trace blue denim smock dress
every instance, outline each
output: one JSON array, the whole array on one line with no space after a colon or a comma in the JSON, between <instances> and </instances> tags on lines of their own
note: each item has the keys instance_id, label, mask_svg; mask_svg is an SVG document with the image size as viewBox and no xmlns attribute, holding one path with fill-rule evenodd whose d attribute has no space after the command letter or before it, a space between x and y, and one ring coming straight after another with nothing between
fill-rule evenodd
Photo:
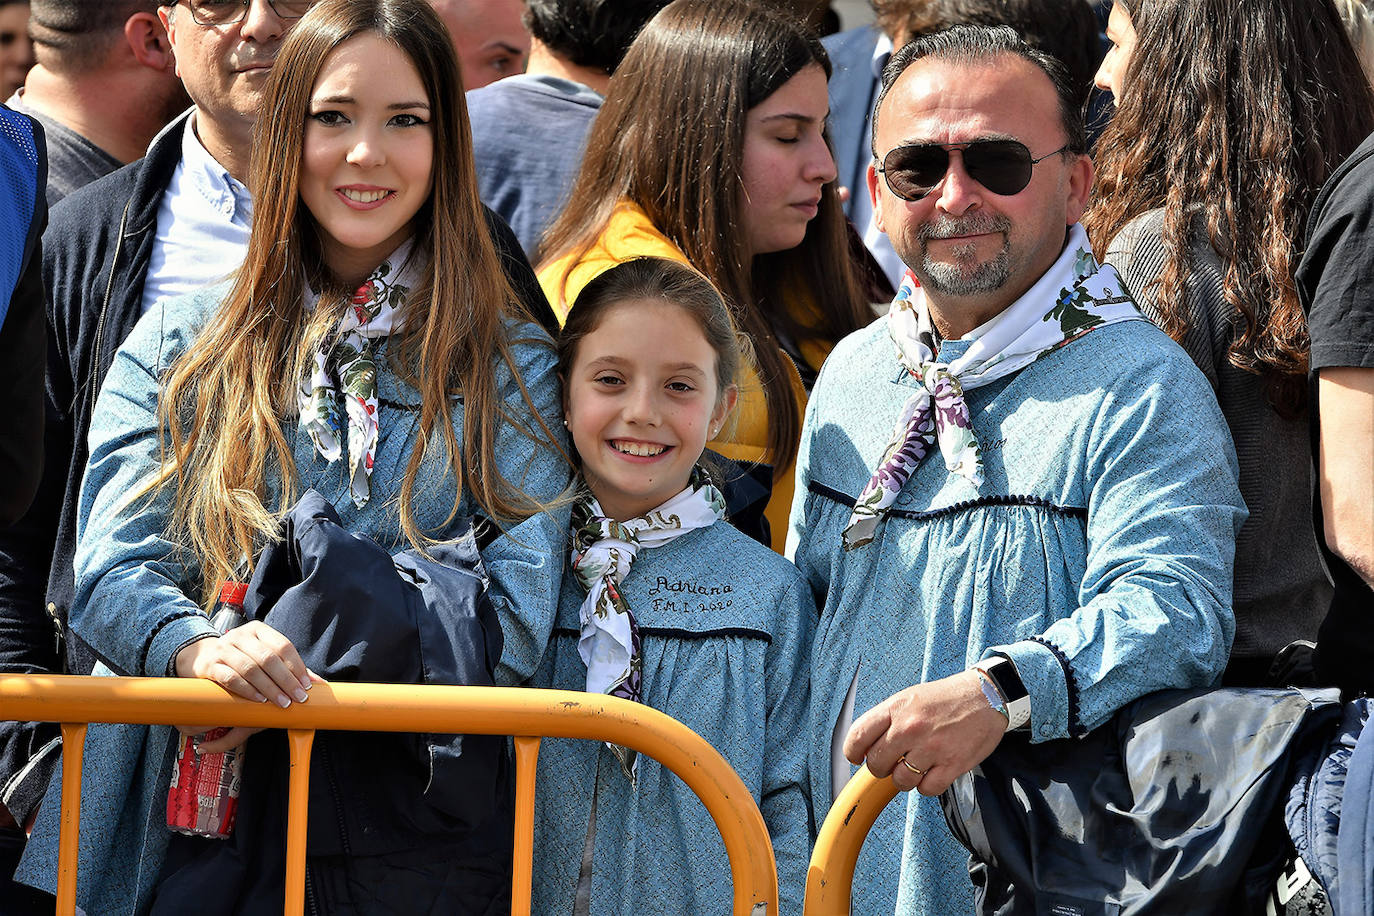
<instances>
[{"instance_id":1,"label":"blue denim smock dress","mask_svg":"<svg viewBox=\"0 0 1374 916\"><path fill-rule=\"evenodd\" d=\"M1245 517L1230 434L1209 384L1181 348L1146 321L1129 321L1096 329L1010 376L965 392L986 475L981 489L947 470L937 449L914 472L871 544L845 553L840 544L852 504L878 465L915 381L901 367L882 320L842 341L825 364L808 407L800 450L789 549L821 607L813 654L810 752L816 817L822 821L840 787L831 785L832 741L848 690L855 685L854 719L901 689L961 672L995 650L1012 657L1031 697L1030 735L1037 741L1082 734L1131 699L1162 688L1208 685L1225 665L1234 630L1231 599L1234 536ZM973 911L966 852L948 831L937 800L914 793L899 796L879 818L862 851L854 881L855 916L942 916ZM968 339L944 341L938 359L951 362L972 343Z\"/></svg>"},{"instance_id":2,"label":"blue denim smock dress","mask_svg":"<svg viewBox=\"0 0 1374 916\"><path fill-rule=\"evenodd\" d=\"M223 299L225 286L155 306L144 316L116 354L97 402L89 435L90 457L80 497L72 629L108 663L97 665L96 674L167 676L174 652L196 634L213 631L193 597L199 591L199 570L165 538L171 493L164 489L155 498L139 495L159 465L158 400L160 380ZM78 905L89 915L139 913L158 878L170 834L164 819L175 731L169 727L92 724L87 738L83 771ZM566 505L515 524L481 552L504 637L504 650L497 671L497 683L518 684L534 673L552 628L566 546L569 510ZM393 374L384 341L377 346L378 399L384 414L371 477L372 499L361 509L350 498L346 462L327 463L293 420L282 424L294 453L300 491L313 487L335 506L344 527L395 551L405 548L396 499L418 430L420 393ZM495 452L500 473L530 496L549 503L568 488L572 469L553 447L537 443L503 419L499 424ZM554 354L546 333L532 325L508 325L516 367L539 413L560 448L566 448ZM55 890L61 773L52 782L16 877L22 882ZM416 479L412 508L417 525L441 539L453 504L454 481L437 462L428 462ZM498 392L512 415L537 429L507 366L494 361ZM458 442L462 443L463 401L455 395L450 416ZM477 508L465 491L458 514L471 516ZM431 447L443 454L436 431Z\"/></svg>"},{"instance_id":3,"label":"blue denim smock dress","mask_svg":"<svg viewBox=\"0 0 1374 916\"><path fill-rule=\"evenodd\" d=\"M813 831L807 771L808 666L815 613L809 590L791 563L721 520L651 549L642 548L619 588L642 629L643 703L684 722L716 748L735 769L759 805L772 839L778 868L781 913L799 913ZM536 799L536 845L532 913L571 913L595 798L595 821L589 916L645 914L726 914L732 911L732 878L719 830L700 800L670 771L641 754L633 788L614 754L602 742L545 739L540 751ZM587 593L567 569L551 646L533 681L535 686L584 691L588 671L579 653L580 607Z\"/></svg>"}]
</instances>

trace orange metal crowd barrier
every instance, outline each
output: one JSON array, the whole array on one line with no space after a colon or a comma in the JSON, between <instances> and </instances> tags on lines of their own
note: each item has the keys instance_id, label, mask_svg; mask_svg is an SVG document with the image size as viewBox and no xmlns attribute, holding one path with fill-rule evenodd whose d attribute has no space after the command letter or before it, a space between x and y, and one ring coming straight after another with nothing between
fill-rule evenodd
<instances>
[{"instance_id":1,"label":"orange metal crowd barrier","mask_svg":"<svg viewBox=\"0 0 1374 916\"><path fill-rule=\"evenodd\" d=\"M853 874L861 848L876 819L899 792L890 777L879 779L864 766L859 769L840 793L821 826L809 865L805 893L804 916L850 916Z\"/></svg>"},{"instance_id":2,"label":"orange metal crowd barrier","mask_svg":"<svg viewBox=\"0 0 1374 916\"><path fill-rule=\"evenodd\" d=\"M285 914L295 916L303 911L309 758L316 729L514 735L517 779L512 915L529 915L533 851L534 781L540 736L611 741L649 755L675 773L699 796L722 833L734 881L733 912L738 916L774 916L777 912L776 864L766 826L751 794L730 765L706 741L679 722L650 707L605 695L553 690L339 683L315 685L308 702L285 709L230 697L214 683L199 679L0 675L0 719L60 722L63 735L62 811L57 913L75 913L81 765L87 723L141 723L163 725L209 722L225 725L287 729L290 757Z\"/></svg>"}]
</instances>

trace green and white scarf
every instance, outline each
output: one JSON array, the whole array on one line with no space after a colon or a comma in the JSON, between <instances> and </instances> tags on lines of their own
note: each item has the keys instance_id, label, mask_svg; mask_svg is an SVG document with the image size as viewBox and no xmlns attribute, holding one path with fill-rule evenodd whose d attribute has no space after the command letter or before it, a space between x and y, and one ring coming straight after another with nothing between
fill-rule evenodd
<instances>
[{"instance_id":1,"label":"green and white scarf","mask_svg":"<svg viewBox=\"0 0 1374 916\"><path fill-rule=\"evenodd\" d=\"M622 522L606 517L598 501L588 492L573 508L571 566L587 596L581 606L579 653L587 668L586 691L613 695L642 703L642 660L639 627L633 612L618 590L641 548L656 548L692 531L710 526L725 516L725 499L702 468L694 469L687 488L643 516ZM627 776L633 781L636 767L634 751L608 742Z\"/></svg>"},{"instance_id":2,"label":"green and white scarf","mask_svg":"<svg viewBox=\"0 0 1374 916\"><path fill-rule=\"evenodd\" d=\"M351 498L360 509L370 500L370 480L380 429L377 395L377 369L374 358L376 342L401 329L404 319L404 307L410 292L422 279L423 259L409 257L414 243L407 241L382 262L356 291L335 335L328 337L315 357L315 366L301 384L298 396L301 428L309 434L318 453L330 463L342 457L345 423ZM318 304L319 295L306 285L305 306L310 311Z\"/></svg>"},{"instance_id":3,"label":"green and white scarf","mask_svg":"<svg viewBox=\"0 0 1374 916\"><path fill-rule=\"evenodd\" d=\"M1096 328L1123 321L1144 319L1112 266L1097 264L1082 225L1074 224L1062 255L1030 290L993 319L970 333L975 342L959 357L946 364L937 361L935 333L925 295L909 270L889 309L886 323L900 363L920 385L903 406L892 438L876 470L859 497L842 537L845 551L869 544L906 482L937 441L948 470L967 479L976 488L983 482L980 446L973 431L963 391L991 383L1017 371Z\"/></svg>"}]
</instances>

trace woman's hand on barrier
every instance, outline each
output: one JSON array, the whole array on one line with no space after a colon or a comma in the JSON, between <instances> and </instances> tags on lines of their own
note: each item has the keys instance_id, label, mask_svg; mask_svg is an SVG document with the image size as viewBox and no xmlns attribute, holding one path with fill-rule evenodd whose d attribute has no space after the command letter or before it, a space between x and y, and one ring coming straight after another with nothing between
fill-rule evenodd
<instances>
[{"instance_id":1,"label":"woman's hand on barrier","mask_svg":"<svg viewBox=\"0 0 1374 916\"><path fill-rule=\"evenodd\" d=\"M235 695L257 702L273 701L283 708L289 707L293 698L299 702L306 702L313 679L296 649L285 636L260 621L250 621L221 635L198 640L183 647L176 655L174 669L178 676L206 678L213 681Z\"/></svg>"},{"instance_id":2,"label":"woman's hand on barrier","mask_svg":"<svg viewBox=\"0 0 1374 916\"><path fill-rule=\"evenodd\" d=\"M967 671L938 680L910 687L887 698L854 722L846 737L843 748L846 758L856 765L865 759L872 774L881 778L891 774L894 784L902 791L916 790L930 797L944 792L956 778L974 768L995 749L1005 731L1007 719L988 704L976 672Z\"/></svg>"},{"instance_id":3,"label":"woman's hand on barrier","mask_svg":"<svg viewBox=\"0 0 1374 916\"><path fill-rule=\"evenodd\" d=\"M235 695L258 702L266 702L270 698L284 708L289 707L292 698L299 702L306 702L311 685L325 681L307 668L295 648L286 637L266 624L250 621L219 636L202 639L183 647L177 654L174 667L178 676L210 679ZM238 747L262 728L234 727L216 739L197 743L198 753L218 753ZM210 731L210 726L176 726L181 733L195 737Z\"/></svg>"},{"instance_id":4,"label":"woman's hand on barrier","mask_svg":"<svg viewBox=\"0 0 1374 916\"><path fill-rule=\"evenodd\" d=\"M217 753L237 748L253 735L266 729L254 727L234 727L212 740L204 740L204 736L213 729L209 726L176 726L178 731L193 738L199 738L195 745L198 753ZM325 683L327 682L312 671L308 673L312 683Z\"/></svg>"}]
</instances>

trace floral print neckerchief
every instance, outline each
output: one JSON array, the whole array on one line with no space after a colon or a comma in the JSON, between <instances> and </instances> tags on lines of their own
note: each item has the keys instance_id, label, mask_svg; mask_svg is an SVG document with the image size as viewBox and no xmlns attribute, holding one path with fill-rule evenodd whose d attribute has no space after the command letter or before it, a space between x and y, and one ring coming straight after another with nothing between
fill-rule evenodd
<instances>
[{"instance_id":1,"label":"floral print neckerchief","mask_svg":"<svg viewBox=\"0 0 1374 916\"><path fill-rule=\"evenodd\" d=\"M347 455L351 497L356 507L363 508L370 500L370 481L380 429L377 396L377 368L373 357L377 341L402 328L404 305L412 289L420 282L424 259L410 258L413 242L407 240L382 262L356 291L335 335L328 337L316 355L314 368L302 382L298 395L301 428L310 435L319 454L330 463L340 458L344 420L340 417L339 402L343 402L347 424ZM313 310L320 296L306 285L305 308Z\"/></svg>"},{"instance_id":2,"label":"floral print neckerchief","mask_svg":"<svg viewBox=\"0 0 1374 916\"><path fill-rule=\"evenodd\" d=\"M587 667L587 692L604 693L642 703L642 663L640 634L636 618L618 589L641 548L659 547L688 532L710 526L725 516L725 500L703 469L696 468L686 489L643 516L620 523L607 517L596 498L586 493L573 508L571 567L588 596L581 605L579 653ZM635 751L607 742L633 784L637 767Z\"/></svg>"},{"instance_id":3,"label":"floral print neckerchief","mask_svg":"<svg viewBox=\"0 0 1374 916\"><path fill-rule=\"evenodd\" d=\"M908 479L937 441L948 470L980 488L983 478L980 447L973 430L963 390L985 385L1013 373L1096 328L1125 320L1144 320L1113 267L1096 263L1083 227L1074 224L1062 255L1030 290L993 319L968 334L975 342L960 356L947 364L936 361L935 335L926 300L912 273L908 271L888 311L887 326L900 363L920 385L901 410L895 432L878 466L859 498L843 534L843 548L848 551L869 543Z\"/></svg>"}]
</instances>

